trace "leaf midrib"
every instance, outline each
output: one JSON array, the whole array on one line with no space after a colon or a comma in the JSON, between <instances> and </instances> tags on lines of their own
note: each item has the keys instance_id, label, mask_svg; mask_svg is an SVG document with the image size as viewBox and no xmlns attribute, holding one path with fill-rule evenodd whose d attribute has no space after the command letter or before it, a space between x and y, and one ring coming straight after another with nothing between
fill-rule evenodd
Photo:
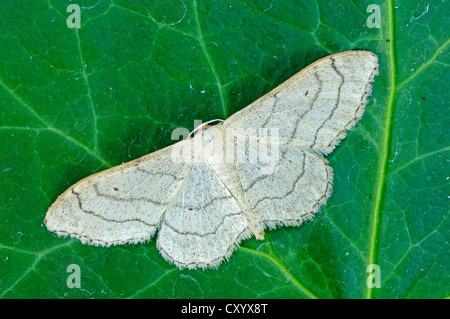
<instances>
[{"instance_id":1,"label":"leaf midrib","mask_svg":"<svg viewBox=\"0 0 450 319\"><path fill-rule=\"evenodd\" d=\"M376 264L378 259L378 244L379 230L378 223L381 217L381 212L385 191L385 178L391 141L392 125L392 114L396 104L397 88L396 78L397 68L394 25L395 19L394 4L394 0L388 0L388 9L387 20L389 39L388 71L390 88L387 104L385 122L380 150L380 154L376 180L376 188L370 228L370 239L368 265ZM368 299L372 299L374 295L374 289L367 285L365 297Z\"/></svg>"}]
</instances>

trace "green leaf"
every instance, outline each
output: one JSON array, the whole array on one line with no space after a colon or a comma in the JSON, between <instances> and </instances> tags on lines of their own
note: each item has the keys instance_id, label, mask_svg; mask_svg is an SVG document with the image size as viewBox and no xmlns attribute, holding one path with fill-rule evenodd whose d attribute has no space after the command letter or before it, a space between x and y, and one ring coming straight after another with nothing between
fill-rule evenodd
<instances>
[{"instance_id":1,"label":"green leaf","mask_svg":"<svg viewBox=\"0 0 450 319\"><path fill-rule=\"evenodd\" d=\"M443 1L347 1L253 0L235 1L177 0L155 1L78 1L81 8L81 28L68 28L66 21L70 14L64 1L24 1L2 0L0 4L0 206L0 296L4 298L392 298L445 298L450 295L449 260L449 116L447 103L449 88L449 5ZM61 238L46 230L43 220L47 209L62 192L83 177L151 152L173 143L169 137L175 127L193 128L195 119L208 120L230 116L314 61L329 54L352 49L372 50L380 57L380 69L366 113L358 125L329 157L335 174L333 195L314 220L298 228L286 227L267 232L265 241L245 240L228 261L215 270L180 270L164 261L155 247L155 239L145 244L117 246L106 248L82 245L77 239ZM81 288L68 288L69 264L79 264L81 272ZM380 7L380 28L369 28L366 22L371 13L366 11L370 3ZM380 288L368 288L367 281L372 263L380 267Z\"/></svg>"}]
</instances>

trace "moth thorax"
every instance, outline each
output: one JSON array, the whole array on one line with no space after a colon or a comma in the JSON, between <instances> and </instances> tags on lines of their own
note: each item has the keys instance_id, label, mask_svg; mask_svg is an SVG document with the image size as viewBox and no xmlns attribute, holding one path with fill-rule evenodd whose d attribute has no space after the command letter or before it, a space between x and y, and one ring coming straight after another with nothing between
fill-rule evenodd
<instances>
[{"instance_id":1,"label":"moth thorax","mask_svg":"<svg viewBox=\"0 0 450 319\"><path fill-rule=\"evenodd\" d=\"M217 127L209 127L204 129L200 132L202 140L202 147L203 157L210 162L224 163L225 159L225 133L224 129Z\"/></svg>"}]
</instances>

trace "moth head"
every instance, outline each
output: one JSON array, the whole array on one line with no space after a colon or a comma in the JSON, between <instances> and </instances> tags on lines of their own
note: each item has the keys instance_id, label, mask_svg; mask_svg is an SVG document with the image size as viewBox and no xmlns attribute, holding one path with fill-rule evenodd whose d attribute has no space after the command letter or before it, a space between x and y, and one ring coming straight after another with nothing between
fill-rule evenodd
<instances>
[{"instance_id":1,"label":"moth head","mask_svg":"<svg viewBox=\"0 0 450 319\"><path fill-rule=\"evenodd\" d=\"M218 157L218 159L222 157L224 149L224 130L218 127L214 126L210 126L201 130L200 135L201 133L203 151L205 156L210 157Z\"/></svg>"},{"instance_id":2,"label":"moth head","mask_svg":"<svg viewBox=\"0 0 450 319\"><path fill-rule=\"evenodd\" d=\"M222 134L216 128L212 127L207 127L200 132L202 135L202 139L204 143L208 144L212 144L216 141L218 136L216 136Z\"/></svg>"}]
</instances>

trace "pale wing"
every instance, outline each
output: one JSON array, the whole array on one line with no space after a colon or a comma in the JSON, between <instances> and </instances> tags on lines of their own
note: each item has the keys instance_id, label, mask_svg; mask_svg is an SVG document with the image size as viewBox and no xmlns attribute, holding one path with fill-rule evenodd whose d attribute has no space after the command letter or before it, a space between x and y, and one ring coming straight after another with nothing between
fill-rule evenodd
<instances>
[{"instance_id":1,"label":"pale wing","mask_svg":"<svg viewBox=\"0 0 450 319\"><path fill-rule=\"evenodd\" d=\"M348 51L326 57L312 64L295 75L285 82L244 109L234 114L223 123L224 127L244 131L248 129L275 128L279 130L280 142L287 144L295 144L303 148L311 148L328 154L346 135L346 130L353 128L364 112L367 98L371 91L371 83L378 71L377 55L367 51Z\"/></svg>"},{"instance_id":2,"label":"pale wing","mask_svg":"<svg viewBox=\"0 0 450 319\"><path fill-rule=\"evenodd\" d=\"M86 178L71 187L58 198L48 210L44 222L49 230L61 235L79 238L84 243L108 246L112 244L123 244L129 242L141 242L149 239L155 232L168 205L182 182L184 172L189 168L187 163L175 163L170 155L175 146L171 146L135 160L93 175ZM185 140L174 145L183 148L187 144Z\"/></svg>"},{"instance_id":3,"label":"pale wing","mask_svg":"<svg viewBox=\"0 0 450 319\"><path fill-rule=\"evenodd\" d=\"M219 265L224 259L228 259L238 243L243 239L249 237L251 233L247 226L247 220L239 204L207 163L202 161L193 164L185 177L183 185L178 192L164 218L158 233L157 246L164 258L179 267L196 268L214 267Z\"/></svg>"},{"instance_id":4,"label":"pale wing","mask_svg":"<svg viewBox=\"0 0 450 319\"><path fill-rule=\"evenodd\" d=\"M333 175L332 170L323 156L303 150L294 146L285 145L280 147L280 152L278 162L271 173L266 173L266 163L255 162L246 158L245 162L235 164L240 176L243 190L246 197L254 224L259 222L262 227L272 228L283 225L288 226L299 226L304 220L312 219L314 215L325 202L331 194Z\"/></svg>"}]
</instances>

